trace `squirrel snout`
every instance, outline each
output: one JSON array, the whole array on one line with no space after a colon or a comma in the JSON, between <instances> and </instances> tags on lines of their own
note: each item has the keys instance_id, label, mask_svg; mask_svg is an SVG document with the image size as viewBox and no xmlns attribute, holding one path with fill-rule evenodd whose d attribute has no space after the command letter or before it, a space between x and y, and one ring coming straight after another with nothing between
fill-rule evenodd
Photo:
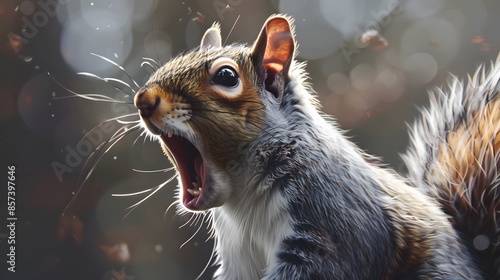
<instances>
[{"instance_id":1,"label":"squirrel snout","mask_svg":"<svg viewBox=\"0 0 500 280\"><path fill-rule=\"evenodd\" d=\"M148 89L141 89L136 95L134 99L134 104L139 110L140 115L144 118L150 118L153 114L155 110L158 106L160 102L160 97L155 94L152 92L148 91Z\"/></svg>"}]
</instances>

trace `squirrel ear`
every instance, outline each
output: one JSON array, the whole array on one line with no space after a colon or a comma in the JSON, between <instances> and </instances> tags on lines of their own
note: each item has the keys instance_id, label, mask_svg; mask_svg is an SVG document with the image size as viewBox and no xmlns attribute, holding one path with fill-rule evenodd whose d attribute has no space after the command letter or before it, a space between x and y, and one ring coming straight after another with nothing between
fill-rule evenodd
<instances>
[{"instance_id":1,"label":"squirrel ear","mask_svg":"<svg viewBox=\"0 0 500 280\"><path fill-rule=\"evenodd\" d=\"M271 16L266 22L252 48L252 58L254 63L265 78L265 85L267 90L271 92L277 97L283 92L285 85L288 81L288 72L292 61L294 57L295 44L293 32L293 28L290 21L286 16Z\"/></svg>"},{"instance_id":2,"label":"squirrel ear","mask_svg":"<svg viewBox=\"0 0 500 280\"><path fill-rule=\"evenodd\" d=\"M222 46L222 41L220 31L220 26L218 23L214 23L205 33L201 41L200 48L201 49L207 48L211 47L218 48Z\"/></svg>"}]
</instances>

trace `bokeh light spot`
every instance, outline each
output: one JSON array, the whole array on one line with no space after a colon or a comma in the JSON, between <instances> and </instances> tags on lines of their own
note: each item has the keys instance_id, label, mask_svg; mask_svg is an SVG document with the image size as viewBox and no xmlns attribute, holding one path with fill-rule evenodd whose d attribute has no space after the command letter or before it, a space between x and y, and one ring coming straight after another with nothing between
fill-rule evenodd
<instances>
[{"instance_id":1,"label":"bokeh light spot","mask_svg":"<svg viewBox=\"0 0 500 280\"><path fill-rule=\"evenodd\" d=\"M349 78L344 75L345 74L339 73L333 73L328 77L327 82L327 84L329 88L329 89L338 94L343 94L347 92L351 86Z\"/></svg>"},{"instance_id":2,"label":"bokeh light spot","mask_svg":"<svg viewBox=\"0 0 500 280\"><path fill-rule=\"evenodd\" d=\"M368 89L371 85L373 81L374 77L374 72L373 67L367 64L363 63L361 63L353 68L350 73L350 76L351 84L358 89L363 90L364 90Z\"/></svg>"},{"instance_id":3,"label":"bokeh light spot","mask_svg":"<svg viewBox=\"0 0 500 280\"><path fill-rule=\"evenodd\" d=\"M28 16L34 13L35 9L35 7L33 3L29 1L24 1L20 4L19 8L21 13L27 16Z\"/></svg>"},{"instance_id":4,"label":"bokeh light spot","mask_svg":"<svg viewBox=\"0 0 500 280\"><path fill-rule=\"evenodd\" d=\"M172 40L170 36L166 33L160 30L154 30L147 35L144 41L144 45L145 51L147 56L156 60L163 61L167 60L172 54Z\"/></svg>"},{"instance_id":5,"label":"bokeh light spot","mask_svg":"<svg viewBox=\"0 0 500 280\"><path fill-rule=\"evenodd\" d=\"M410 81L418 85L422 85L427 83L431 81L436 76L438 69L438 65L436 61L433 56L427 53L416 53L407 59L404 64L404 69L408 72L408 76Z\"/></svg>"},{"instance_id":6,"label":"bokeh light spot","mask_svg":"<svg viewBox=\"0 0 500 280\"><path fill-rule=\"evenodd\" d=\"M61 41L61 50L64 60L77 72L90 72L98 74L105 73L112 76L113 71L117 71L116 67L98 58L92 56L91 53L95 53L111 59L120 65L124 62L132 48L132 34L130 28L123 28L116 30L101 30L97 32L81 17L74 19L64 26ZM112 58L116 52L119 58Z\"/></svg>"},{"instance_id":7,"label":"bokeh light spot","mask_svg":"<svg viewBox=\"0 0 500 280\"><path fill-rule=\"evenodd\" d=\"M296 26L295 26L297 42L300 42L300 50L298 56L304 59L311 60L324 58L335 51L341 43L343 37L340 31L332 27L322 16L320 4L318 0L309 1L295 0L280 0L279 7L280 12L291 16L296 19L304 19L301 21L296 21Z\"/></svg>"}]
</instances>

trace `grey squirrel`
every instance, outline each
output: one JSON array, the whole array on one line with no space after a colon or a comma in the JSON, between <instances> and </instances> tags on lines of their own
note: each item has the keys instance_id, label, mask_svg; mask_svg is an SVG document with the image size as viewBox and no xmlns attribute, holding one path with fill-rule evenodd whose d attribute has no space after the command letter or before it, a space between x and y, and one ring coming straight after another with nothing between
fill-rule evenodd
<instances>
[{"instance_id":1,"label":"grey squirrel","mask_svg":"<svg viewBox=\"0 0 500 280\"><path fill-rule=\"evenodd\" d=\"M204 35L199 48L173 58L155 72L136 95L134 102L145 126L158 140L180 175L180 204L191 211L210 211L215 240L217 270L213 279L247 280L251 279L500 279L499 187L500 183L500 59L495 62L487 74L482 66L465 86L455 78L447 92L437 90L431 97L430 108L422 110L422 118L411 128L411 145L403 158L410 172L406 177L378 164L346 138L331 120L327 120L319 111L302 64L294 60L296 47L292 19L282 15L273 15L265 23L252 47L236 44L222 46L219 26L215 23Z\"/></svg>"}]
</instances>

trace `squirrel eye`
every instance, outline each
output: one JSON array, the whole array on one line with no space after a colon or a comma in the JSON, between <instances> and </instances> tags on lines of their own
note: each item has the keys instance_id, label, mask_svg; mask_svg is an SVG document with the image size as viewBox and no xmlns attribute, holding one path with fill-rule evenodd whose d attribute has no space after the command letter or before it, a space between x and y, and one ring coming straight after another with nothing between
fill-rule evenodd
<instances>
[{"instance_id":1,"label":"squirrel eye","mask_svg":"<svg viewBox=\"0 0 500 280\"><path fill-rule=\"evenodd\" d=\"M219 69L216 73L212 80L214 84L222 85L228 87L235 87L237 86L239 82L239 78L237 72L232 68L228 66L224 66Z\"/></svg>"}]
</instances>

